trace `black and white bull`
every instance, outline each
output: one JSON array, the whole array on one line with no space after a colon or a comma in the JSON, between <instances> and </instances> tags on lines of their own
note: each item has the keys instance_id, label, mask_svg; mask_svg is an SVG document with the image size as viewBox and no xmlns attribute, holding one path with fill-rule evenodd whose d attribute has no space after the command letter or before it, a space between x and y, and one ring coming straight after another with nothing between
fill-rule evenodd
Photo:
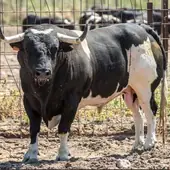
<instances>
[{"instance_id":1,"label":"black and white bull","mask_svg":"<svg viewBox=\"0 0 170 170\"><path fill-rule=\"evenodd\" d=\"M84 32L78 31L74 31L63 29L53 25L38 25L27 30L23 33L10 37L5 37L1 32L0 37L11 45L13 49L18 50L18 60L21 66L20 73L22 87L24 94L24 106L30 121L30 128L31 142L29 148L24 157L24 161L29 162L36 161L38 152L38 134L40 130L41 119L44 120L48 128L52 128L58 124L58 130L60 141L60 147L58 153L57 160L68 160L69 156L69 152L67 144L68 135L77 110L88 105L96 106L105 104L123 93L125 102L128 108L133 112L135 125L135 138L134 149L143 146L144 149L149 149L154 146L156 139L155 134L157 105L154 98L154 93L161 80L166 84L166 71L167 63L164 50L157 34L149 27L144 25L130 24L125 24L119 24L88 31L87 26ZM144 128L143 111L147 120L147 134L145 142L144 140ZM162 91L165 95L166 90L166 86L162 86ZM141 106L143 112L139 111ZM166 99L165 96L161 101Z\"/></svg>"}]
</instances>

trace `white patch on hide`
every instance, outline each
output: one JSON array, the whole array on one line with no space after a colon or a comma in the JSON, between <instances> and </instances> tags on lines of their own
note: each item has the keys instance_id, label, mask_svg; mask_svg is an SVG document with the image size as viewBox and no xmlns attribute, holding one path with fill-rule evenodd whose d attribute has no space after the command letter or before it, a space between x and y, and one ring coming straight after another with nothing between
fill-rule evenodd
<instances>
[{"instance_id":1,"label":"white patch on hide","mask_svg":"<svg viewBox=\"0 0 170 170\"><path fill-rule=\"evenodd\" d=\"M84 39L80 44L76 45L73 46L76 46L81 45L83 49L83 50L89 59L91 59L90 55L91 56L90 48L89 50L88 44L86 39ZM82 31L75 30L71 30L79 36L83 35L82 34Z\"/></svg>"},{"instance_id":2,"label":"white patch on hide","mask_svg":"<svg viewBox=\"0 0 170 170\"><path fill-rule=\"evenodd\" d=\"M91 91L88 97L86 98L82 98L79 104L78 109L80 109L86 106L98 106L106 104L118 96L122 94L122 92L127 88L123 88L120 92L117 92L117 91L119 87L119 83L118 83L115 91L112 95L106 98L103 98L99 95L95 96L97 97L92 97Z\"/></svg>"},{"instance_id":3,"label":"white patch on hide","mask_svg":"<svg viewBox=\"0 0 170 170\"><path fill-rule=\"evenodd\" d=\"M142 23L147 24L148 23L147 20L135 19L136 20L132 19L131 20L127 20L127 23Z\"/></svg>"},{"instance_id":4,"label":"white patch on hide","mask_svg":"<svg viewBox=\"0 0 170 170\"><path fill-rule=\"evenodd\" d=\"M131 51L131 58L129 55L128 59L130 60L131 66L130 64L129 80L129 84L136 93L138 97L139 101L139 104L144 112L146 117L147 123L147 137L144 145L145 149L148 149L154 146L155 140L155 129L156 123L154 119L155 119L150 105L151 91L151 85L156 78L158 77L157 72L157 65L152 51L151 44L151 43L148 36L147 40L143 42L144 43L135 47L134 44L131 48L129 52Z\"/></svg>"},{"instance_id":5,"label":"white patch on hide","mask_svg":"<svg viewBox=\"0 0 170 170\"><path fill-rule=\"evenodd\" d=\"M54 30L50 28L50 29L43 30L39 30L31 28L30 31L35 34L48 34L52 32Z\"/></svg>"},{"instance_id":6,"label":"white patch on hide","mask_svg":"<svg viewBox=\"0 0 170 170\"><path fill-rule=\"evenodd\" d=\"M117 22L121 22L119 18L112 16L114 15L109 15L103 14L102 17L104 19L107 21L113 20L113 21Z\"/></svg>"},{"instance_id":7,"label":"white patch on hide","mask_svg":"<svg viewBox=\"0 0 170 170\"><path fill-rule=\"evenodd\" d=\"M127 51L128 57L128 66L130 63L129 74L129 84L133 89L133 85L134 87L136 83L141 82L145 83L150 84L157 78L157 70L156 72L157 65L152 52L151 45L149 38L149 36L145 42L144 40L144 43L137 46L132 45L131 49ZM131 58L130 56L131 53ZM138 81L139 80L141 81ZM142 87L142 84L141 85Z\"/></svg>"},{"instance_id":8,"label":"white patch on hide","mask_svg":"<svg viewBox=\"0 0 170 170\"><path fill-rule=\"evenodd\" d=\"M64 19L64 23L70 25L71 23L68 19Z\"/></svg>"},{"instance_id":9,"label":"white patch on hide","mask_svg":"<svg viewBox=\"0 0 170 170\"><path fill-rule=\"evenodd\" d=\"M86 22L86 24L88 24L93 21L94 23L95 24L96 24L102 21L103 18L105 21L111 21L111 20L116 22L120 22L120 19L117 18L111 15L107 15L103 14L104 15L100 16L97 14L98 15L94 14L96 15L91 15ZM96 27L97 29L99 25L96 25Z\"/></svg>"},{"instance_id":10,"label":"white patch on hide","mask_svg":"<svg viewBox=\"0 0 170 170\"><path fill-rule=\"evenodd\" d=\"M89 24L89 22L94 21L94 23L99 23L97 22L101 21L102 17L101 19L101 15L100 17L99 15L95 13L95 15L91 15L88 19L87 21L86 19L86 24Z\"/></svg>"},{"instance_id":11,"label":"white patch on hide","mask_svg":"<svg viewBox=\"0 0 170 170\"><path fill-rule=\"evenodd\" d=\"M61 119L61 115L56 115L55 117L54 115L50 121L48 121L48 128L51 129L57 125L58 125Z\"/></svg>"}]
</instances>

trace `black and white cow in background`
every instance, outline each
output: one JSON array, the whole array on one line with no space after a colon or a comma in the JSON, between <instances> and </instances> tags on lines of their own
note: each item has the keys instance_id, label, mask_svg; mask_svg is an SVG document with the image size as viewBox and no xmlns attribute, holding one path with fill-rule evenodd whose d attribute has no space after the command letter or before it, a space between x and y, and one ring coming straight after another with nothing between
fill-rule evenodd
<instances>
[{"instance_id":1,"label":"black and white cow in background","mask_svg":"<svg viewBox=\"0 0 170 170\"><path fill-rule=\"evenodd\" d=\"M60 147L58 153L57 160L69 160L69 152L67 144L68 135L77 110L88 105L96 106L107 103L116 97L123 94L125 102L128 108L133 112L135 125L135 141L133 149L144 146L144 149L149 149L154 146L156 139L155 133L157 105L154 98L154 93L161 80L163 79L163 84L166 84L166 72L167 62L164 50L159 38L155 32L150 27L145 25L129 24L125 24L119 24L87 31L87 26L83 33L80 31L63 29L53 25L38 25L28 29L23 33L9 37L5 37L0 30L0 38L6 42L8 42L13 49L18 50L18 60L20 64L20 74L23 92L24 92L24 106L30 121L30 130L31 142L29 148L24 157L25 162L37 161L38 147L38 134L40 130L41 119L43 119L48 128L52 128L58 124L58 130L60 141ZM147 122L147 134L145 142L144 140L144 126L143 115L139 108L140 105L145 114ZM162 92L165 97L160 100L166 100L166 86L162 86Z\"/></svg>"},{"instance_id":2,"label":"black and white cow in background","mask_svg":"<svg viewBox=\"0 0 170 170\"><path fill-rule=\"evenodd\" d=\"M113 9L108 8L103 6L97 5L95 5L85 11L82 12L80 17L79 20L80 30L83 31L85 27L86 24L90 24L89 29L91 30L97 28L109 26L109 25L114 24L121 23L121 20L117 17L114 16L113 13L115 14L115 13L117 14L118 9ZM123 10L121 9L119 9L119 10Z\"/></svg>"},{"instance_id":3,"label":"black and white cow in background","mask_svg":"<svg viewBox=\"0 0 170 170\"><path fill-rule=\"evenodd\" d=\"M83 12L82 12L81 16L79 20L80 28L80 30L84 30L86 24L91 24L91 25L90 29L94 29L96 28L103 27L114 24L123 23L139 23L148 24L147 11L145 10L138 10L126 8L114 9L104 7L99 5L95 5ZM153 11L153 15L152 20L153 18L153 23L151 24L154 30L160 35L161 33L162 16L161 11L160 9L154 9ZM168 33L170 33L170 27L168 24ZM168 21L170 21L170 17L168 14Z\"/></svg>"},{"instance_id":4,"label":"black and white cow in background","mask_svg":"<svg viewBox=\"0 0 170 170\"><path fill-rule=\"evenodd\" d=\"M91 30L97 28L105 27L110 25L120 23L120 19L115 17L111 15L107 15L107 14L100 15L92 11L91 12L87 11L89 12L84 12L82 13L80 18L79 21L80 29L82 32L85 28L85 25L88 24L89 24L89 29Z\"/></svg>"},{"instance_id":5,"label":"black and white cow in background","mask_svg":"<svg viewBox=\"0 0 170 170\"><path fill-rule=\"evenodd\" d=\"M155 9L154 11L153 9L152 18L153 22L151 24L152 28L158 33L159 36L161 33L162 17L161 11L159 11ZM148 24L148 22L147 11L143 11L143 14L138 16L133 19L129 20L127 20L127 23L141 23ZM168 32L170 35L170 27L168 24ZM170 22L170 15L168 15L168 22Z\"/></svg>"},{"instance_id":6,"label":"black and white cow in background","mask_svg":"<svg viewBox=\"0 0 170 170\"><path fill-rule=\"evenodd\" d=\"M58 26L59 27L68 29L73 30L75 29L75 27L73 23L67 18L60 18L56 16L55 18L44 17L40 17L36 15L30 14L25 17L27 18L24 18L22 24L22 29L24 33L25 31L25 30L29 28L33 25L46 24L44 23L49 24L53 24Z\"/></svg>"},{"instance_id":7,"label":"black and white cow in background","mask_svg":"<svg viewBox=\"0 0 170 170\"><path fill-rule=\"evenodd\" d=\"M142 15L142 11L130 9L126 8L114 9L103 7L99 5L95 5L85 11L81 13L81 17L79 19L80 30L84 30L86 24L91 24L90 29L93 29L108 26L112 24L125 23L129 20L133 20L138 16Z\"/></svg>"}]
</instances>

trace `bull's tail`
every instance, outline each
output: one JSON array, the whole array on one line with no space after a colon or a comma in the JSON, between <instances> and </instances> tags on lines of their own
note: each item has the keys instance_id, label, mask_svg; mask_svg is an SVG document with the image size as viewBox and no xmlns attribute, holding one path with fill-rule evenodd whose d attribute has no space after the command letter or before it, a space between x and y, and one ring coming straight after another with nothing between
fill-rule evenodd
<instances>
[{"instance_id":1,"label":"bull's tail","mask_svg":"<svg viewBox=\"0 0 170 170\"><path fill-rule=\"evenodd\" d=\"M160 119L159 126L161 127L162 124L163 136L163 143L165 143L165 139L166 125L166 110L167 100L168 90L167 77L166 73L167 75L167 59L163 45L161 42L161 41L158 35L152 28L147 25L143 24L139 24L146 30L146 32L149 34L154 38L160 47L162 52L163 58L163 69L164 69L163 73L161 89L161 93L160 110Z\"/></svg>"},{"instance_id":2,"label":"bull's tail","mask_svg":"<svg viewBox=\"0 0 170 170\"><path fill-rule=\"evenodd\" d=\"M160 128L162 124L163 130L163 143L165 143L166 126L166 124L167 120L166 122L167 117L166 110L167 103L168 87L166 75L166 70L164 70L162 82L161 92L161 96L160 109L160 119L159 126Z\"/></svg>"}]
</instances>

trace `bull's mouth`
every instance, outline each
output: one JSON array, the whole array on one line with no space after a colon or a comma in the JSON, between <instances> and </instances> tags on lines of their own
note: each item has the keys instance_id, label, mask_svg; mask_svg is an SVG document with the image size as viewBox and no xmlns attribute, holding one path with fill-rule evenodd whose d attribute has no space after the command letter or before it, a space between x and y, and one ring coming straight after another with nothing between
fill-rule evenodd
<instances>
[{"instance_id":1,"label":"bull's mouth","mask_svg":"<svg viewBox=\"0 0 170 170\"><path fill-rule=\"evenodd\" d=\"M48 83L50 82L50 78L39 78L35 77L35 79L34 79L36 84L40 85L38 86L43 86Z\"/></svg>"}]
</instances>

